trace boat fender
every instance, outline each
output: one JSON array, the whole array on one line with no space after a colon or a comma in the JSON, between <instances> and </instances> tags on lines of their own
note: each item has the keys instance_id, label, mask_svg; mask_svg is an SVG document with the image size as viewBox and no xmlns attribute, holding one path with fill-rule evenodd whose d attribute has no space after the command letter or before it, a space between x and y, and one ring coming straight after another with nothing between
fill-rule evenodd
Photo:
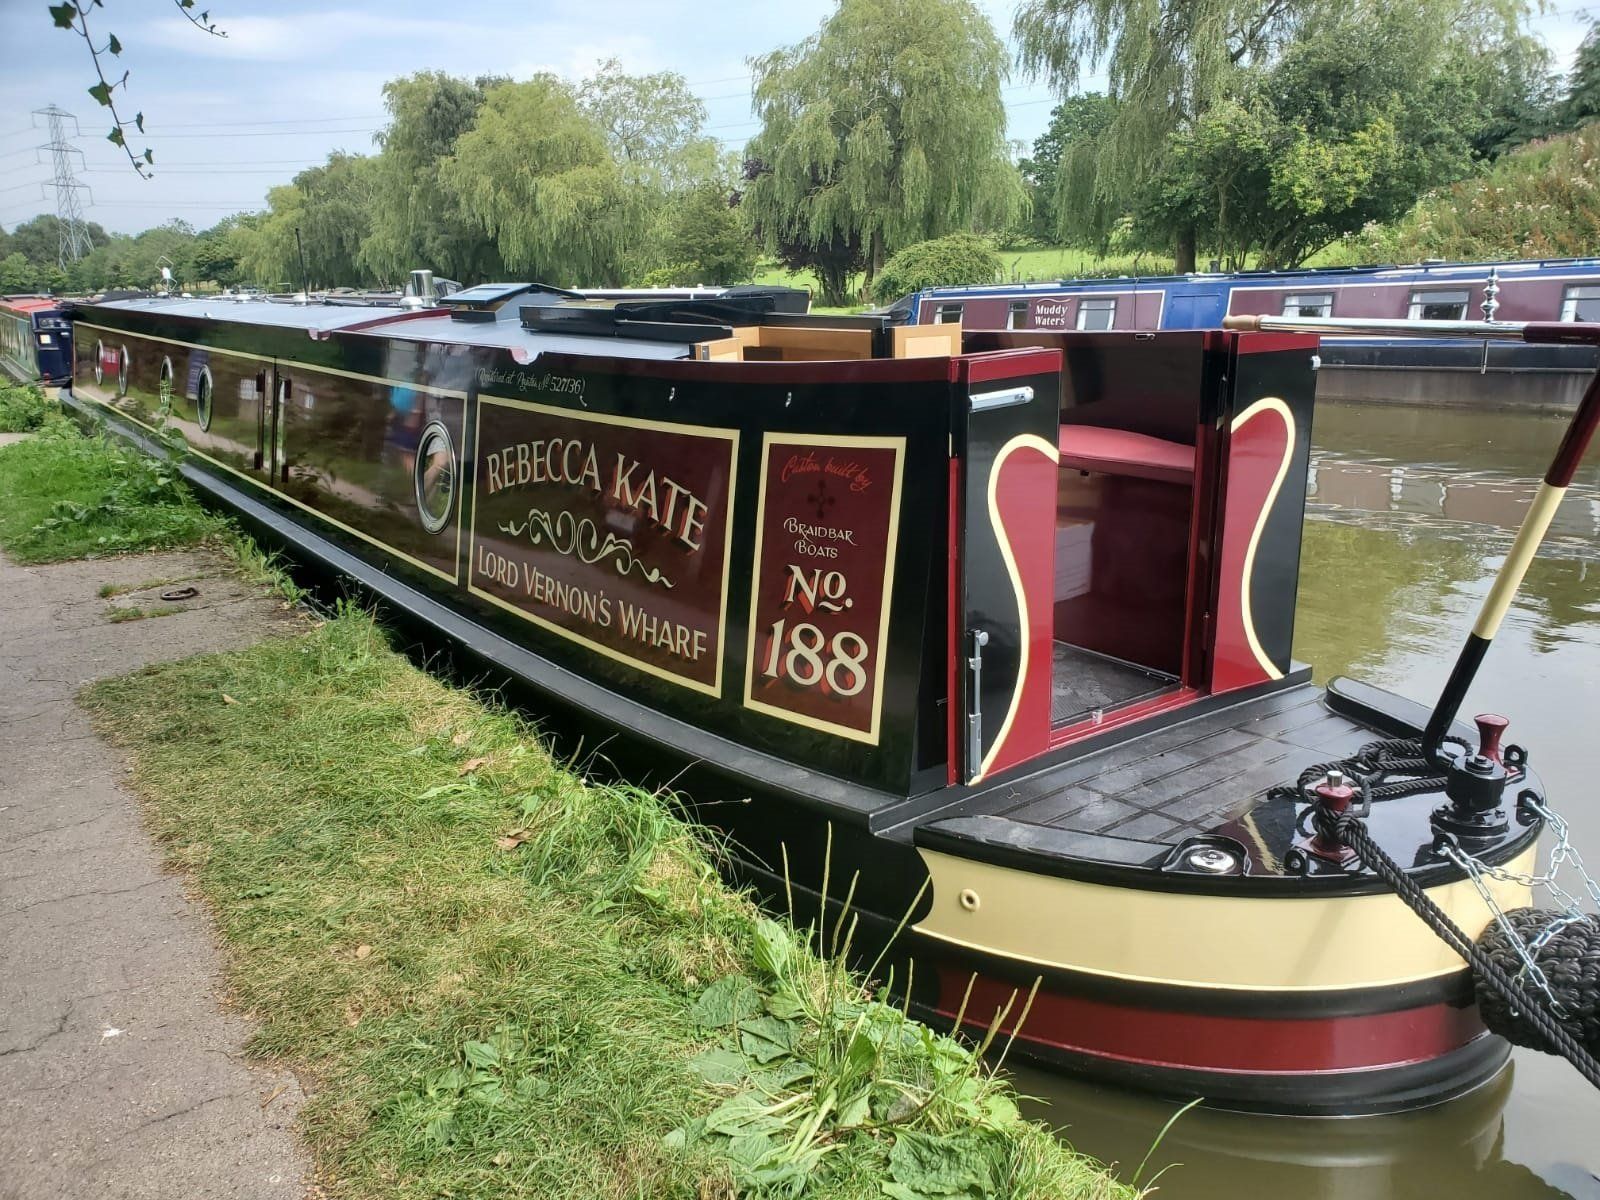
<instances>
[{"instance_id":1,"label":"boat fender","mask_svg":"<svg viewBox=\"0 0 1600 1200\"><path fill-rule=\"evenodd\" d=\"M1492 921L1478 940L1477 947L1506 974L1525 977L1524 957L1531 956L1543 978L1551 1000L1548 1008L1562 1027L1592 1055L1600 1057L1600 921L1594 915L1527 907L1506 911L1503 920ZM1518 1007L1475 971L1474 982L1479 1012L1487 1028L1516 1044L1548 1053L1559 1053L1558 1047L1521 1013Z\"/></svg>"}]
</instances>

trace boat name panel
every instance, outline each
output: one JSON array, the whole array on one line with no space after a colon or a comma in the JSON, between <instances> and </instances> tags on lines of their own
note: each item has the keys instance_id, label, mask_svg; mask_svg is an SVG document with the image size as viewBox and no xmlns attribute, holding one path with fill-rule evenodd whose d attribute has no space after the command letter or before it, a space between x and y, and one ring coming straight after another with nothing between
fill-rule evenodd
<instances>
[{"instance_id":1,"label":"boat name panel","mask_svg":"<svg viewBox=\"0 0 1600 1200\"><path fill-rule=\"evenodd\" d=\"M764 435L744 701L748 708L804 726L874 745L878 742L906 438L769 433Z\"/></svg>"},{"instance_id":2,"label":"boat name panel","mask_svg":"<svg viewBox=\"0 0 1600 1200\"><path fill-rule=\"evenodd\" d=\"M637 420L480 394L468 586L473 593L608 657L707 694L719 696L738 435L736 430Z\"/></svg>"}]
</instances>

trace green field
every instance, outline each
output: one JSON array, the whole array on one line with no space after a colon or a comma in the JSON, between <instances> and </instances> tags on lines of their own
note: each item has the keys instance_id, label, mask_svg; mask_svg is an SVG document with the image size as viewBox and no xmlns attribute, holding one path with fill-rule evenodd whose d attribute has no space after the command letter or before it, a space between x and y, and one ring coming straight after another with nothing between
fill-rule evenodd
<instances>
[{"instance_id":1,"label":"green field","mask_svg":"<svg viewBox=\"0 0 1600 1200\"><path fill-rule=\"evenodd\" d=\"M1083 276L1130 275L1150 276L1171 273L1173 263L1169 257L1147 255L1100 257L1085 249L1068 247L1000 249L999 254L1003 264L1003 275L994 282L1036 282L1075 278ZM819 285L810 271L791 272L770 261L758 268L754 283L810 288L814 295L819 291ZM856 312L860 306L833 309L817 306L814 312Z\"/></svg>"}]
</instances>

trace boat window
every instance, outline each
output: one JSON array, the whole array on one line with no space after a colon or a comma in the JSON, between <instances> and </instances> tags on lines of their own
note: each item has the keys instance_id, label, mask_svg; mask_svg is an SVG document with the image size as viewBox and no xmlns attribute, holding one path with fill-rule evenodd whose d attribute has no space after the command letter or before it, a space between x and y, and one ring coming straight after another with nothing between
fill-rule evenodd
<instances>
[{"instance_id":1,"label":"boat window","mask_svg":"<svg viewBox=\"0 0 1600 1200\"><path fill-rule=\"evenodd\" d=\"M1332 316L1333 293L1329 292L1291 293L1284 298L1281 315L1288 317L1323 318Z\"/></svg>"},{"instance_id":2,"label":"boat window","mask_svg":"<svg viewBox=\"0 0 1600 1200\"><path fill-rule=\"evenodd\" d=\"M1408 319L1415 320L1464 320L1471 293L1464 289L1412 291Z\"/></svg>"},{"instance_id":3,"label":"boat window","mask_svg":"<svg viewBox=\"0 0 1600 1200\"><path fill-rule=\"evenodd\" d=\"M119 349L118 356L118 395L126 395L128 388L129 356L125 346Z\"/></svg>"},{"instance_id":4,"label":"boat window","mask_svg":"<svg viewBox=\"0 0 1600 1200\"><path fill-rule=\"evenodd\" d=\"M1007 329L1018 329L1026 327L1028 311L1028 305L1026 301L1013 301L1009 303Z\"/></svg>"},{"instance_id":5,"label":"boat window","mask_svg":"<svg viewBox=\"0 0 1600 1200\"><path fill-rule=\"evenodd\" d=\"M1560 320L1567 321L1600 322L1600 286L1585 285L1583 286L1570 286L1566 289Z\"/></svg>"},{"instance_id":6,"label":"boat window","mask_svg":"<svg viewBox=\"0 0 1600 1200\"><path fill-rule=\"evenodd\" d=\"M941 304L936 308L935 323L957 323L961 321L964 305L959 304Z\"/></svg>"},{"instance_id":7,"label":"boat window","mask_svg":"<svg viewBox=\"0 0 1600 1200\"><path fill-rule=\"evenodd\" d=\"M444 528L450 516L454 497L455 453L449 433L442 423L434 421L425 428L420 439L414 465L414 485L419 517L425 529L431 533L437 533Z\"/></svg>"},{"instance_id":8,"label":"boat window","mask_svg":"<svg viewBox=\"0 0 1600 1200\"><path fill-rule=\"evenodd\" d=\"M170 404L174 371L170 357L164 355L159 373L159 383L160 397L163 404Z\"/></svg>"},{"instance_id":9,"label":"boat window","mask_svg":"<svg viewBox=\"0 0 1600 1200\"><path fill-rule=\"evenodd\" d=\"M197 417L200 428L204 431L209 431L212 418L213 381L209 366L202 366L196 386L196 401Z\"/></svg>"},{"instance_id":10,"label":"boat window","mask_svg":"<svg viewBox=\"0 0 1600 1200\"><path fill-rule=\"evenodd\" d=\"M1079 303L1076 326L1080 330L1108 330L1113 328L1117 301L1113 298L1083 298Z\"/></svg>"}]
</instances>

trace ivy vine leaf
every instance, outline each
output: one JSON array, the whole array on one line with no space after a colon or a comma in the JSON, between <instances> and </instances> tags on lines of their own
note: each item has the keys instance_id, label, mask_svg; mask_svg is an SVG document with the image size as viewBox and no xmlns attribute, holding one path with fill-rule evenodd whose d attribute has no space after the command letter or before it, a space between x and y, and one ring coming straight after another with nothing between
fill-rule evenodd
<instances>
[{"instance_id":1,"label":"ivy vine leaf","mask_svg":"<svg viewBox=\"0 0 1600 1200\"><path fill-rule=\"evenodd\" d=\"M120 55L122 49L122 45L117 37L113 34L108 34L108 39L107 50L114 55Z\"/></svg>"},{"instance_id":2,"label":"ivy vine leaf","mask_svg":"<svg viewBox=\"0 0 1600 1200\"><path fill-rule=\"evenodd\" d=\"M71 3L63 3L56 5L49 5L49 12L56 27L66 29L72 29L77 15L76 7Z\"/></svg>"},{"instance_id":3,"label":"ivy vine leaf","mask_svg":"<svg viewBox=\"0 0 1600 1200\"><path fill-rule=\"evenodd\" d=\"M134 119L134 124L142 134L144 131L144 117L143 117L142 111L137 113Z\"/></svg>"},{"instance_id":4,"label":"ivy vine leaf","mask_svg":"<svg viewBox=\"0 0 1600 1200\"><path fill-rule=\"evenodd\" d=\"M88 89L88 93L102 106L111 106L111 85L102 80Z\"/></svg>"},{"instance_id":5,"label":"ivy vine leaf","mask_svg":"<svg viewBox=\"0 0 1600 1200\"><path fill-rule=\"evenodd\" d=\"M107 135L107 140L118 146L126 146L125 138L121 126L114 126Z\"/></svg>"}]
</instances>

